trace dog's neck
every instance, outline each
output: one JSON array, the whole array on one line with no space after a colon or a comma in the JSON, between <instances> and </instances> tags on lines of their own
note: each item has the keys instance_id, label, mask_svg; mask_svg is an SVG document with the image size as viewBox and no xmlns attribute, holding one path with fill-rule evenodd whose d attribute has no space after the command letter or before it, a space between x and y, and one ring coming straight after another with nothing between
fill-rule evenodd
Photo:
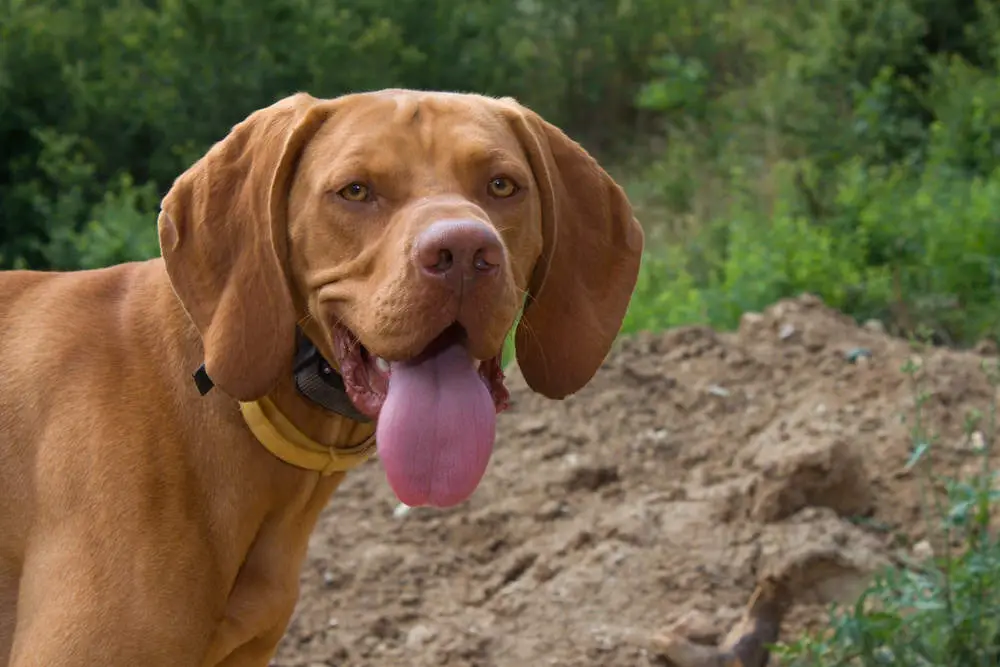
<instances>
[{"instance_id":1,"label":"dog's neck","mask_svg":"<svg viewBox=\"0 0 1000 667\"><path fill-rule=\"evenodd\" d=\"M323 355L319 349L301 329L296 329L296 353L293 368L293 375L296 387L302 396L329 412L340 415L357 422L364 423L371 421L368 417L357 410L347 393L343 378L336 368Z\"/></svg>"},{"instance_id":2,"label":"dog's neck","mask_svg":"<svg viewBox=\"0 0 1000 667\"><path fill-rule=\"evenodd\" d=\"M292 373L281 381L272 394L257 401L241 404L241 411L248 426L259 442L275 456L293 465L327 474L346 471L363 463L375 453L375 423L356 409L347 393L343 379L335 365L328 360L306 332L307 325L296 328L296 351Z\"/></svg>"},{"instance_id":3,"label":"dog's neck","mask_svg":"<svg viewBox=\"0 0 1000 667\"><path fill-rule=\"evenodd\" d=\"M351 438L341 435L336 442L321 442L302 432L268 396L254 401L240 404L241 412L248 427L258 441L272 454L285 462L303 469L320 472L324 475L346 472L366 462L375 452L375 427L370 426L368 435L356 445L349 444Z\"/></svg>"},{"instance_id":4,"label":"dog's neck","mask_svg":"<svg viewBox=\"0 0 1000 667\"><path fill-rule=\"evenodd\" d=\"M300 327L296 327L296 350L292 373L296 387L301 395L327 411L361 423L366 423L371 420L355 408L347 392L343 378L333 364L326 359L318 348ZM193 374L193 380L200 393L204 396L215 387L207 371L203 363Z\"/></svg>"},{"instance_id":5,"label":"dog's neck","mask_svg":"<svg viewBox=\"0 0 1000 667\"><path fill-rule=\"evenodd\" d=\"M313 400L299 386L305 386L310 374L324 372L318 361L332 355L320 345L306 350L298 346L293 364L258 406L269 424L280 428L277 432L286 443L303 450L334 449L337 457L355 466L374 454L374 422L355 420L353 404L347 415L324 407L325 399ZM156 289L163 292L151 300L162 305L158 318L162 328L148 338L166 341L159 354L173 360L169 369L171 374L184 367L193 368L202 362L204 351L201 335L177 297L163 267L162 258L149 261L149 268L157 272ZM187 372L173 381L183 383L186 391L198 390L205 398L207 409L231 415L235 407L240 410L242 418L261 445L280 459L293 457L279 455L276 451L283 448L283 444L262 441L261 429L249 423L255 420L254 409L245 412L233 398L212 390L214 384L202 366L192 379ZM301 328L309 340L325 340L319 327L304 317ZM303 467L314 470L329 469L326 464L320 467L315 456L302 456ZM315 362L309 371L307 361ZM345 395L342 400L350 404Z\"/></svg>"},{"instance_id":6,"label":"dog's neck","mask_svg":"<svg viewBox=\"0 0 1000 667\"><path fill-rule=\"evenodd\" d=\"M375 423L365 418L363 422L353 417L356 411L344 392L342 399L337 397L336 390L327 385L331 378L340 379L334 370L320 378L311 378L311 373L324 373L320 355L302 352L301 348L296 360L314 365L312 370L300 368L282 379L272 393L258 400L239 404L245 422L257 440L276 457L298 467L328 474L347 471L362 464L375 453ZM333 411L310 396L301 386L303 380L316 384L324 383L325 402L334 402L334 407L341 408L345 402L350 408Z\"/></svg>"},{"instance_id":7,"label":"dog's neck","mask_svg":"<svg viewBox=\"0 0 1000 667\"><path fill-rule=\"evenodd\" d=\"M282 380L271 395L249 402L241 402L240 407L244 420L256 439L276 457L292 465L327 475L352 469L368 460L375 453L374 424L352 404L339 370L324 357L321 351L301 328L296 327L296 352L291 376ZM192 376L201 395L207 394L215 386L203 365Z\"/></svg>"}]
</instances>

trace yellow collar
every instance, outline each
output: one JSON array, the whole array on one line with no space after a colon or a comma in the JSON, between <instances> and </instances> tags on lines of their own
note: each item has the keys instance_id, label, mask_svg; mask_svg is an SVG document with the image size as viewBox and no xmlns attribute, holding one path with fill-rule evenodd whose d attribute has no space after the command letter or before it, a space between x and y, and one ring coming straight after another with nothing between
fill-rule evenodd
<instances>
[{"instance_id":1,"label":"yellow collar","mask_svg":"<svg viewBox=\"0 0 1000 667\"><path fill-rule=\"evenodd\" d=\"M325 476L338 472L346 472L364 463L376 452L375 425L371 424L371 433L363 442L353 447L345 448L324 445L301 432L278 408L269 398L265 397L256 401L240 403L240 408L244 419L253 434L264 447L279 459L297 467L320 472Z\"/></svg>"}]
</instances>

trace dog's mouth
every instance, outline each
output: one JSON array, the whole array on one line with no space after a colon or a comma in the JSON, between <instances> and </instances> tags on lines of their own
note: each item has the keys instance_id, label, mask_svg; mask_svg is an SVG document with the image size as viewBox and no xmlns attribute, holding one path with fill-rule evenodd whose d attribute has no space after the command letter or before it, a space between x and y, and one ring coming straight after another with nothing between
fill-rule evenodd
<instances>
[{"instance_id":1,"label":"dog's mouth","mask_svg":"<svg viewBox=\"0 0 1000 667\"><path fill-rule=\"evenodd\" d=\"M371 353L353 332L342 325L336 325L333 336L334 354L350 399L357 409L371 419L377 420L387 397L390 377L394 367L400 364L413 365L430 359L454 345L464 346L465 332L461 325L455 324L446 329L415 357L405 362L390 362ZM500 354L485 361L472 361L490 394L497 414L508 408L509 392L505 385Z\"/></svg>"},{"instance_id":2,"label":"dog's mouth","mask_svg":"<svg viewBox=\"0 0 1000 667\"><path fill-rule=\"evenodd\" d=\"M390 484L400 501L408 505L452 506L467 499L481 480L492 452L497 414L507 407L509 394L504 382L500 355L481 362L473 359L468 350L466 331L455 323L446 329L417 355L405 361L390 362L371 353L349 329L339 325L333 333L334 353L349 396L357 409L377 422L378 451Z\"/></svg>"}]
</instances>

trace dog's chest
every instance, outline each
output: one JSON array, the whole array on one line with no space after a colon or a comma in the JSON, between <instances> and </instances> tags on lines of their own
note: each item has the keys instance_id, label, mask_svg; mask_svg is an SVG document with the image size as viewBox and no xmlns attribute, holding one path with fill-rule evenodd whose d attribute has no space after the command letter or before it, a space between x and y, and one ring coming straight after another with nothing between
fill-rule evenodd
<instances>
[{"instance_id":1,"label":"dog's chest","mask_svg":"<svg viewBox=\"0 0 1000 667\"><path fill-rule=\"evenodd\" d=\"M203 667L256 666L266 667L287 627L298 599L300 570L308 547L309 538L319 513L342 478L342 474L325 478L297 511L289 511L262 526L237 575L225 605L225 612Z\"/></svg>"}]
</instances>

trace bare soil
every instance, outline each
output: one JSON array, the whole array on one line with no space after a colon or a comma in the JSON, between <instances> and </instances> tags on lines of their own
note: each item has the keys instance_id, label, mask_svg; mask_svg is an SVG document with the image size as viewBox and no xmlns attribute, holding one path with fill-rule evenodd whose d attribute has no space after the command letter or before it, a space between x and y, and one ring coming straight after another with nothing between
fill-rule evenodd
<instances>
[{"instance_id":1,"label":"bare soil","mask_svg":"<svg viewBox=\"0 0 1000 667\"><path fill-rule=\"evenodd\" d=\"M724 334L697 327L623 339L591 385L566 401L549 401L529 391L515 368L508 374L513 407L500 418L497 450L483 483L470 501L450 511L417 508L400 513L377 460L350 475L332 500L316 529L303 573L301 597L294 620L274 660L275 667L357 666L670 666L654 639L666 628L678 629L696 642L715 643L736 622L762 577L781 577L795 597L781 634L787 640L823 622L827 603L851 600L878 567L943 547L924 514L921 489L933 490L919 464L909 468L917 391L902 367L909 359L919 366L925 426L939 437L932 451L934 471L943 474L969 473L981 466L977 438L966 438L964 425L971 409L987 414L997 398L981 367L989 351L923 350L834 312L809 295L745 316L738 332Z\"/></svg>"}]
</instances>

